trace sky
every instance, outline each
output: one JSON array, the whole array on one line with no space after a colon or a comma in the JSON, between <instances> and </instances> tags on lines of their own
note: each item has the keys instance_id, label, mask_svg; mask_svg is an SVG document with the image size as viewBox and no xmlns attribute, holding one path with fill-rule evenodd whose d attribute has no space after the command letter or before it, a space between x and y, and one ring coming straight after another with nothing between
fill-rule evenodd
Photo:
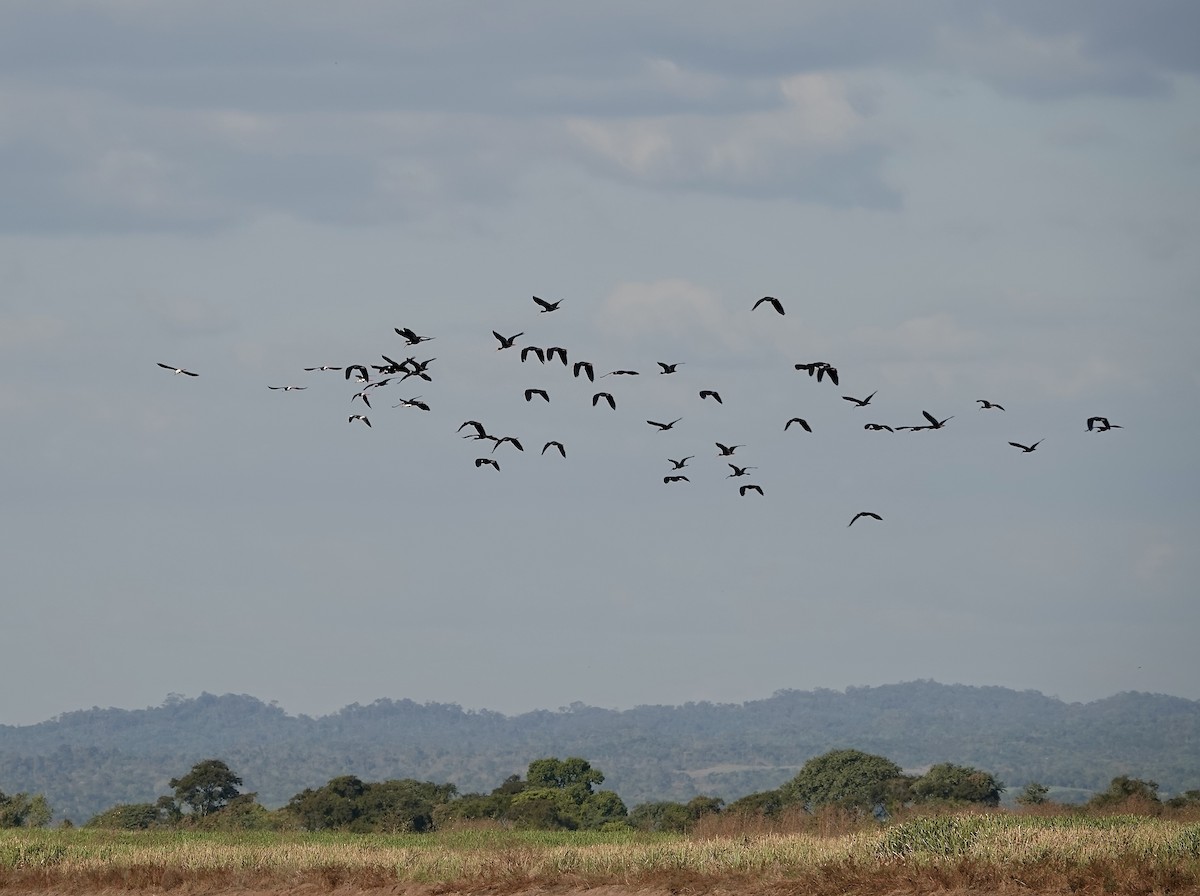
<instances>
[{"instance_id":1,"label":"sky","mask_svg":"<svg viewBox=\"0 0 1200 896\"><path fill-rule=\"evenodd\" d=\"M1028 689L1082 702L1133 689L1200 700L1200 489L1197 343L1200 333L1200 8L1190 2L758 2L460 3L12 0L0 9L0 511L2 724L32 724L78 708L158 706L170 694L245 693L312 716L385 697L518 713L582 703L605 707L755 700L781 690L877 685L916 679ZM382 357L430 359L429 376L370 388L368 410L342 372L304 367L386 364ZM596 366L595 384L519 350L557 345ZM523 445L462 438L466 419ZM838 385L794 368L820 359L840 371ZM925 424L922 410L948 422L939 430L865 430ZM1107 416L1114 429L1087 432L1091 416ZM395 327L433 338L409 347ZM685 456L687 481L663 482ZM562 303L544 314L532 296Z\"/></svg>"}]
</instances>

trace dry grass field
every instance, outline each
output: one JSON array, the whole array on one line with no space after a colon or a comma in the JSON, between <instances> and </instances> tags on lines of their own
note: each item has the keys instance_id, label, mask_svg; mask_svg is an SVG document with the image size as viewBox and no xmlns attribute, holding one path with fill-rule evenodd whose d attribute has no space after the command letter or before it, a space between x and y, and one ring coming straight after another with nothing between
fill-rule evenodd
<instances>
[{"instance_id":1,"label":"dry grass field","mask_svg":"<svg viewBox=\"0 0 1200 896\"><path fill-rule=\"evenodd\" d=\"M476 826L421 835L280 834L276 833L121 832L86 829L0 831L0 894L91 894L124 892L198 894L420 894L588 894L594 896L681 894L811 894L992 893L1200 893L1200 822L1139 816L1020 815L991 812L914 816L887 824L865 826L834 816L787 825L715 817L690 835L515 831Z\"/></svg>"}]
</instances>

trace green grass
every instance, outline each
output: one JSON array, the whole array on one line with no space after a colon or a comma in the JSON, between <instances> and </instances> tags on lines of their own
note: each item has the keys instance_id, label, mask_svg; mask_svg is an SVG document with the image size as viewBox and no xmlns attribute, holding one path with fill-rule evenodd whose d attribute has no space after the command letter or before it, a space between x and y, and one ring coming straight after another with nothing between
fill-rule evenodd
<instances>
[{"instance_id":1,"label":"green grass","mask_svg":"<svg viewBox=\"0 0 1200 896\"><path fill-rule=\"evenodd\" d=\"M166 888L187 881L223 884L252 881L258 887L309 880L327 888L346 885L383 887L399 883L467 886L501 892L565 881L589 885L638 882L668 886L773 881L817 892L871 891L877 885L906 880L911 887L999 887L1012 881L1049 890L1093 886L1126 890L1136 881L1149 881L1147 892L1200 888L1200 823L1134 816L1022 816L997 812L912 817L883 828L874 825L835 834L768 832L747 836L649 835L630 832L549 832L475 828L409 835L163 831L124 832L89 829L0 831L0 888L58 886L77 890Z\"/></svg>"}]
</instances>

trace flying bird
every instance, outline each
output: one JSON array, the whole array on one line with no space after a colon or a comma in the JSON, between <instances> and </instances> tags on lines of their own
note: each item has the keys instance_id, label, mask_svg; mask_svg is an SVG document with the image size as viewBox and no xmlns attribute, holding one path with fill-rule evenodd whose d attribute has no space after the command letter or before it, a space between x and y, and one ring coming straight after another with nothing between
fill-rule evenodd
<instances>
[{"instance_id":1,"label":"flying bird","mask_svg":"<svg viewBox=\"0 0 1200 896\"><path fill-rule=\"evenodd\" d=\"M348 381L354 376L360 382L369 382L369 373L366 367L360 364L355 364L344 367L344 378ZM358 371L357 375L354 371Z\"/></svg>"},{"instance_id":2,"label":"flying bird","mask_svg":"<svg viewBox=\"0 0 1200 896\"><path fill-rule=\"evenodd\" d=\"M782 315L786 314L781 303L777 298L769 296L764 296L756 301L753 306L752 310L756 309L761 305L765 303L769 304L778 314Z\"/></svg>"},{"instance_id":3,"label":"flying bird","mask_svg":"<svg viewBox=\"0 0 1200 896\"><path fill-rule=\"evenodd\" d=\"M592 363L587 361L576 361L573 366L573 373L574 377L578 378L582 370L590 381L594 382L594 368Z\"/></svg>"},{"instance_id":4,"label":"flying bird","mask_svg":"<svg viewBox=\"0 0 1200 896\"><path fill-rule=\"evenodd\" d=\"M602 375L602 378L607 376L618 375L616 376L635 375L639 375L638 371L623 369L619 369L610 371Z\"/></svg>"},{"instance_id":5,"label":"flying bird","mask_svg":"<svg viewBox=\"0 0 1200 896\"><path fill-rule=\"evenodd\" d=\"M661 431L666 431L671 429L683 418L678 418L668 423L662 423L650 420L645 421L649 424L656 427Z\"/></svg>"},{"instance_id":6,"label":"flying bird","mask_svg":"<svg viewBox=\"0 0 1200 896\"><path fill-rule=\"evenodd\" d=\"M463 438L474 438L478 440L485 439L489 437L481 423L474 420L467 420L456 430L460 432L465 428L469 426L475 428L477 435L469 434Z\"/></svg>"},{"instance_id":7,"label":"flying bird","mask_svg":"<svg viewBox=\"0 0 1200 896\"><path fill-rule=\"evenodd\" d=\"M758 468L753 466L739 467L731 463L727 465L734 471L725 478L734 478L746 475L749 470Z\"/></svg>"},{"instance_id":8,"label":"flying bird","mask_svg":"<svg viewBox=\"0 0 1200 896\"><path fill-rule=\"evenodd\" d=\"M714 399L719 404L724 404L719 393L714 390L701 390L699 393L699 398L704 399L710 397Z\"/></svg>"},{"instance_id":9,"label":"flying bird","mask_svg":"<svg viewBox=\"0 0 1200 896\"><path fill-rule=\"evenodd\" d=\"M546 359L553 360L556 354L558 355L563 366L567 366L568 362L566 349L558 346L547 347L545 351Z\"/></svg>"},{"instance_id":10,"label":"flying bird","mask_svg":"<svg viewBox=\"0 0 1200 896\"><path fill-rule=\"evenodd\" d=\"M609 392L598 392L592 396L592 404L594 408L602 397L608 402L611 408L615 410L616 404L615 399Z\"/></svg>"},{"instance_id":11,"label":"flying bird","mask_svg":"<svg viewBox=\"0 0 1200 896\"><path fill-rule=\"evenodd\" d=\"M511 337L506 337L493 330L493 335L500 343L497 351L513 347L515 340L524 334L523 332L516 334Z\"/></svg>"},{"instance_id":12,"label":"flying bird","mask_svg":"<svg viewBox=\"0 0 1200 896\"><path fill-rule=\"evenodd\" d=\"M288 385L286 386L268 386L268 388L272 390L293 391L305 390L307 387L295 385Z\"/></svg>"},{"instance_id":13,"label":"flying bird","mask_svg":"<svg viewBox=\"0 0 1200 896\"><path fill-rule=\"evenodd\" d=\"M475 458L475 466L479 468L485 465L492 466L495 470L500 470L500 465L495 459L486 457Z\"/></svg>"},{"instance_id":14,"label":"flying bird","mask_svg":"<svg viewBox=\"0 0 1200 896\"><path fill-rule=\"evenodd\" d=\"M321 365L314 367L308 367L302 368L306 371L339 371L343 368L339 366Z\"/></svg>"},{"instance_id":15,"label":"flying bird","mask_svg":"<svg viewBox=\"0 0 1200 896\"><path fill-rule=\"evenodd\" d=\"M940 420L936 418L927 411L923 410L922 413L924 417L928 420L932 429L938 429L943 428L945 424L948 420L953 418L954 415Z\"/></svg>"},{"instance_id":16,"label":"flying bird","mask_svg":"<svg viewBox=\"0 0 1200 896\"><path fill-rule=\"evenodd\" d=\"M540 362L544 364L545 362L545 354L542 348L535 346L526 346L522 348L520 356L522 362L526 361L530 353L535 354Z\"/></svg>"},{"instance_id":17,"label":"flying bird","mask_svg":"<svg viewBox=\"0 0 1200 896\"><path fill-rule=\"evenodd\" d=\"M541 309L540 313L546 313L554 311L558 309L562 301L561 299L555 302L548 302L534 295L532 298L535 303L539 305Z\"/></svg>"},{"instance_id":18,"label":"flying bird","mask_svg":"<svg viewBox=\"0 0 1200 896\"><path fill-rule=\"evenodd\" d=\"M360 415L355 414L348 417L348 423L353 421L358 420L365 424L366 426L371 427L371 424L369 420L366 416Z\"/></svg>"},{"instance_id":19,"label":"flying bird","mask_svg":"<svg viewBox=\"0 0 1200 896\"><path fill-rule=\"evenodd\" d=\"M819 383L826 376L828 376L834 385L839 385L839 379L838 370L827 362L821 361L816 362L798 363L794 365L795 369L806 371L810 377L815 375Z\"/></svg>"},{"instance_id":20,"label":"flying bird","mask_svg":"<svg viewBox=\"0 0 1200 896\"><path fill-rule=\"evenodd\" d=\"M690 479L684 475L668 475L663 478L663 483L670 483L683 481L684 482L690 482Z\"/></svg>"},{"instance_id":21,"label":"flying bird","mask_svg":"<svg viewBox=\"0 0 1200 896\"><path fill-rule=\"evenodd\" d=\"M523 452L523 447L520 441L515 437L508 436L500 437L488 436L487 438L493 439L495 443L492 450L494 452L502 444L506 442L513 444L516 449Z\"/></svg>"},{"instance_id":22,"label":"flying bird","mask_svg":"<svg viewBox=\"0 0 1200 896\"><path fill-rule=\"evenodd\" d=\"M392 407L401 407L410 408L414 407L424 411L430 411L430 406L422 400L420 396L409 399L401 399L399 403Z\"/></svg>"},{"instance_id":23,"label":"flying bird","mask_svg":"<svg viewBox=\"0 0 1200 896\"><path fill-rule=\"evenodd\" d=\"M986 400L980 399L976 402L980 405L980 409L997 409L1002 411L1006 411L1004 407L996 403Z\"/></svg>"},{"instance_id":24,"label":"flying bird","mask_svg":"<svg viewBox=\"0 0 1200 896\"><path fill-rule=\"evenodd\" d=\"M566 453L565 448L561 442L554 440L552 440L545 443L541 452L544 455L547 450L553 446L557 449L562 457L566 458Z\"/></svg>"},{"instance_id":25,"label":"flying bird","mask_svg":"<svg viewBox=\"0 0 1200 896\"><path fill-rule=\"evenodd\" d=\"M371 406L366 390L364 390L352 395L351 400L360 399L369 409Z\"/></svg>"},{"instance_id":26,"label":"flying bird","mask_svg":"<svg viewBox=\"0 0 1200 896\"><path fill-rule=\"evenodd\" d=\"M882 521L882 517L876 513L863 511L856 514L852 519L848 525L848 527L853 525L860 517L867 517Z\"/></svg>"},{"instance_id":27,"label":"flying bird","mask_svg":"<svg viewBox=\"0 0 1200 896\"><path fill-rule=\"evenodd\" d=\"M727 446L720 443L714 443L720 452L719 456L732 456L737 448L745 446L742 445L737 445Z\"/></svg>"},{"instance_id":28,"label":"flying bird","mask_svg":"<svg viewBox=\"0 0 1200 896\"><path fill-rule=\"evenodd\" d=\"M172 371L176 375L180 375L180 374L197 378L198 374L182 368L166 364L160 362L156 362L159 367Z\"/></svg>"},{"instance_id":29,"label":"flying bird","mask_svg":"<svg viewBox=\"0 0 1200 896\"><path fill-rule=\"evenodd\" d=\"M678 460L668 458L668 461L673 465L672 469L676 470L683 469L686 465L688 460L693 459L695 456L689 456Z\"/></svg>"},{"instance_id":30,"label":"flying bird","mask_svg":"<svg viewBox=\"0 0 1200 896\"><path fill-rule=\"evenodd\" d=\"M422 342L429 341L434 337L423 336L419 336L410 328L394 328L395 332L400 336L404 337L408 345L416 345Z\"/></svg>"},{"instance_id":31,"label":"flying bird","mask_svg":"<svg viewBox=\"0 0 1200 896\"><path fill-rule=\"evenodd\" d=\"M792 417L785 424L784 430L786 431L793 423L797 424L807 432L812 432L810 425L805 419L798 417Z\"/></svg>"},{"instance_id":32,"label":"flying bird","mask_svg":"<svg viewBox=\"0 0 1200 896\"><path fill-rule=\"evenodd\" d=\"M1102 416L1094 416L1088 418L1087 425L1087 430L1102 432L1114 428L1123 428L1121 425L1111 424L1107 418Z\"/></svg>"},{"instance_id":33,"label":"flying bird","mask_svg":"<svg viewBox=\"0 0 1200 896\"><path fill-rule=\"evenodd\" d=\"M524 395L527 402L531 401L532 398L535 394L541 397L547 402L551 401L546 390L534 388L524 389Z\"/></svg>"},{"instance_id":34,"label":"flying bird","mask_svg":"<svg viewBox=\"0 0 1200 896\"><path fill-rule=\"evenodd\" d=\"M739 495L744 497L749 491L756 491L760 496L764 494L761 486L754 484L746 484L739 487Z\"/></svg>"},{"instance_id":35,"label":"flying bird","mask_svg":"<svg viewBox=\"0 0 1200 896\"><path fill-rule=\"evenodd\" d=\"M864 407L870 404L871 400L877 392L873 392L864 399L860 399L852 396L842 396L844 400L854 403L858 407Z\"/></svg>"},{"instance_id":36,"label":"flying bird","mask_svg":"<svg viewBox=\"0 0 1200 896\"><path fill-rule=\"evenodd\" d=\"M1020 448L1025 453L1030 453L1034 451L1040 443L1041 439L1039 441L1027 446L1022 444L1010 441L1008 444L1014 447Z\"/></svg>"},{"instance_id":37,"label":"flying bird","mask_svg":"<svg viewBox=\"0 0 1200 896\"><path fill-rule=\"evenodd\" d=\"M677 368L683 362L669 363L658 361L660 362L655 362L662 368L659 374L671 374L677 372Z\"/></svg>"}]
</instances>

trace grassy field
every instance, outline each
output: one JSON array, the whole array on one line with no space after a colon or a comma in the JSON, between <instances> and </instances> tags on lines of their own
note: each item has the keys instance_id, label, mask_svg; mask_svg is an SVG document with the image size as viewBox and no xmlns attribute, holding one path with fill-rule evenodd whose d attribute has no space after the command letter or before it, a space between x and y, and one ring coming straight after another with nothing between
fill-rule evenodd
<instances>
[{"instance_id":1,"label":"grassy field","mask_svg":"<svg viewBox=\"0 0 1200 896\"><path fill-rule=\"evenodd\" d=\"M0 893L177 889L187 893L385 890L418 893L503 893L605 890L610 893L882 893L942 891L1200 893L1200 823L1128 815L1093 817L1015 815L996 813L913 817L890 825L835 832L732 829L729 825L688 835L515 831L483 827L417 835L285 834L275 833L121 832L86 829L0 831Z\"/></svg>"}]
</instances>

